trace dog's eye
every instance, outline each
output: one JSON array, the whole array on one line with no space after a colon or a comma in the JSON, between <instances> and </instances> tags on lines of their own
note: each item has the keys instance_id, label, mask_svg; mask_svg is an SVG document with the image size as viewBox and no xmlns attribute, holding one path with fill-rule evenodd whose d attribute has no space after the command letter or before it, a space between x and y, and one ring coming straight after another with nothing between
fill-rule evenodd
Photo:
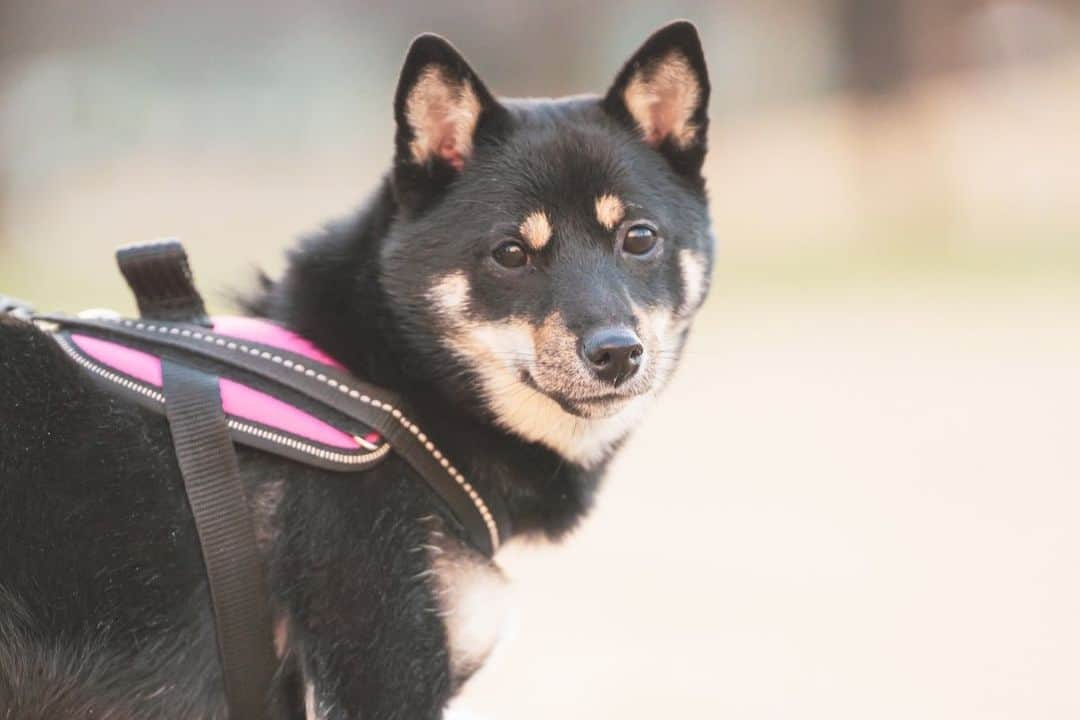
<instances>
[{"instance_id":1,"label":"dog's eye","mask_svg":"<svg viewBox=\"0 0 1080 720\"><path fill-rule=\"evenodd\" d=\"M636 224L631 226L627 229L623 239L622 247L624 251L633 255L644 255L648 253L656 246L658 239L658 235L656 229L647 224Z\"/></svg>"},{"instance_id":2,"label":"dog's eye","mask_svg":"<svg viewBox=\"0 0 1080 720\"><path fill-rule=\"evenodd\" d=\"M505 267L510 268L519 268L525 266L528 261L528 256L523 246L519 243L515 241L508 241L502 243L495 248L492 255L496 262Z\"/></svg>"}]
</instances>

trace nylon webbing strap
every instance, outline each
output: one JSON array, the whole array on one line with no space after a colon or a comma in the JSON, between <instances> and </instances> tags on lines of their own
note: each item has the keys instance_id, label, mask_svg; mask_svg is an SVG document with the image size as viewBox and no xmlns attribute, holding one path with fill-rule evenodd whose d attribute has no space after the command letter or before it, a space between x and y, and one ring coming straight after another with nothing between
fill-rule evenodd
<instances>
[{"instance_id":1,"label":"nylon webbing strap","mask_svg":"<svg viewBox=\"0 0 1080 720\"><path fill-rule=\"evenodd\" d=\"M106 338L127 338L184 351L265 378L317 401L378 431L390 444L398 455L414 468L436 493L442 498L469 535L477 549L491 557L499 545L498 528L507 528L508 519L502 506L494 504L488 509L495 513L495 531L491 530L469 496L447 472L444 465L434 458L414 433L410 432L390 414L351 397L340 390L342 385L358 389L400 408L402 401L386 391L367 385L327 367L320 368L321 373L335 381L338 389L270 361L262 361L211 342L148 329L140 330L128 324L56 315L40 315L39 319L99 334ZM298 363L309 364L307 359L272 347L249 343L253 347L263 348L266 358L276 354L295 358Z\"/></svg>"},{"instance_id":2,"label":"nylon webbing strap","mask_svg":"<svg viewBox=\"0 0 1080 720\"><path fill-rule=\"evenodd\" d=\"M182 245L174 238L125 246L116 251L117 262L136 299L141 317L151 319L189 322L205 326L210 325L202 298L195 287L186 253Z\"/></svg>"},{"instance_id":3,"label":"nylon webbing strap","mask_svg":"<svg viewBox=\"0 0 1080 720\"><path fill-rule=\"evenodd\" d=\"M198 533L209 581L230 720L264 720L267 697L275 665L271 643L272 631L261 560L256 549L253 523L239 475L238 463L222 410L217 377L164 360L163 377L167 415L179 465Z\"/></svg>"}]
</instances>

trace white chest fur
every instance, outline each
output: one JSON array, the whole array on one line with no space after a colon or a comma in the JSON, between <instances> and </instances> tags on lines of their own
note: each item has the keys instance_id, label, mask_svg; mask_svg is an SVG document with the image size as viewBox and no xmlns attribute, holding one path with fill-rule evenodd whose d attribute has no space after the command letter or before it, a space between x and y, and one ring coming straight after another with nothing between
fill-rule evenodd
<instances>
[{"instance_id":1,"label":"white chest fur","mask_svg":"<svg viewBox=\"0 0 1080 720\"><path fill-rule=\"evenodd\" d=\"M438 531L432 531L431 544L426 547L431 556L434 581L439 613L444 620L449 647L451 672L455 684L461 683L482 666L495 649L504 634L511 616L512 602L509 581L495 564L458 542Z\"/></svg>"}]
</instances>

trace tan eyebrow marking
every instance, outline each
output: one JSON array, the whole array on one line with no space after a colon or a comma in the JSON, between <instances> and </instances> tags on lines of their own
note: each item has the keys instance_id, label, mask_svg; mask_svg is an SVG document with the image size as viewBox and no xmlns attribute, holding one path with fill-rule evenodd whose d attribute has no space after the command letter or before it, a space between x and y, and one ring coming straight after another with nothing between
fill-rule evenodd
<instances>
[{"instance_id":1,"label":"tan eyebrow marking","mask_svg":"<svg viewBox=\"0 0 1080 720\"><path fill-rule=\"evenodd\" d=\"M551 225L544 211L534 211L524 218L519 228L522 237L531 248L538 251L544 248L551 238L552 234Z\"/></svg>"},{"instance_id":2,"label":"tan eyebrow marking","mask_svg":"<svg viewBox=\"0 0 1080 720\"><path fill-rule=\"evenodd\" d=\"M625 207L622 201L616 196L609 194L605 194L598 197L595 204L596 215L599 222L602 226L609 230L614 229L623 218L625 214Z\"/></svg>"}]
</instances>

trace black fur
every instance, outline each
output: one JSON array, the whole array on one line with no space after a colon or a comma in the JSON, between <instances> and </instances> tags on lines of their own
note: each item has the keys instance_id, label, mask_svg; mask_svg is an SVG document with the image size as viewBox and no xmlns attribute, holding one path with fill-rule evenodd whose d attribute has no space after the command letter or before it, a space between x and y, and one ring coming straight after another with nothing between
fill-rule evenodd
<instances>
[{"instance_id":1,"label":"black fur","mask_svg":"<svg viewBox=\"0 0 1080 720\"><path fill-rule=\"evenodd\" d=\"M395 106L399 126L393 168L358 216L306 238L291 255L287 272L246 302L249 312L276 320L312 340L359 376L408 397L418 421L484 496L504 504L514 533L560 538L588 511L607 459L585 468L500 426L479 394L472 367L447 351L425 290L448 268L467 274L473 293L472 310L480 320L542 316L559 308L575 333L602 319L633 323L629 301L674 308L686 299L673 251L647 263L613 261L610 235L595 224L593 197L611 191L646 208L666 233L664 242L712 257L699 157L704 155L705 99L698 110L702 144L677 152L643 144L629 115L611 99L629 71L623 70L606 101L594 97L545 102L497 102L445 40L424 35L409 52ZM204 567L164 419L118 399L77 369L45 334L23 321L0 316L0 720L88 717L112 720L225 718ZM405 464L393 457L362 475L327 473L241 447L241 467L253 504L276 499L266 523L269 583L276 612L288 621L288 646L269 705L272 718L303 718L303 682L313 683L326 718L437 718L463 678L452 676L446 635L424 551L434 526L454 535L456 527ZM414 135L402 106L421 70L434 61L452 78L467 78L483 107L465 169L436 157L419 164L409 158ZM557 236L527 277L511 283L487 262L492 243L512 232L505 225L538 205L551 209ZM681 47L708 89L698 39L689 24L674 24L649 40L657 48ZM648 62L649 43L632 62Z\"/></svg>"}]
</instances>

